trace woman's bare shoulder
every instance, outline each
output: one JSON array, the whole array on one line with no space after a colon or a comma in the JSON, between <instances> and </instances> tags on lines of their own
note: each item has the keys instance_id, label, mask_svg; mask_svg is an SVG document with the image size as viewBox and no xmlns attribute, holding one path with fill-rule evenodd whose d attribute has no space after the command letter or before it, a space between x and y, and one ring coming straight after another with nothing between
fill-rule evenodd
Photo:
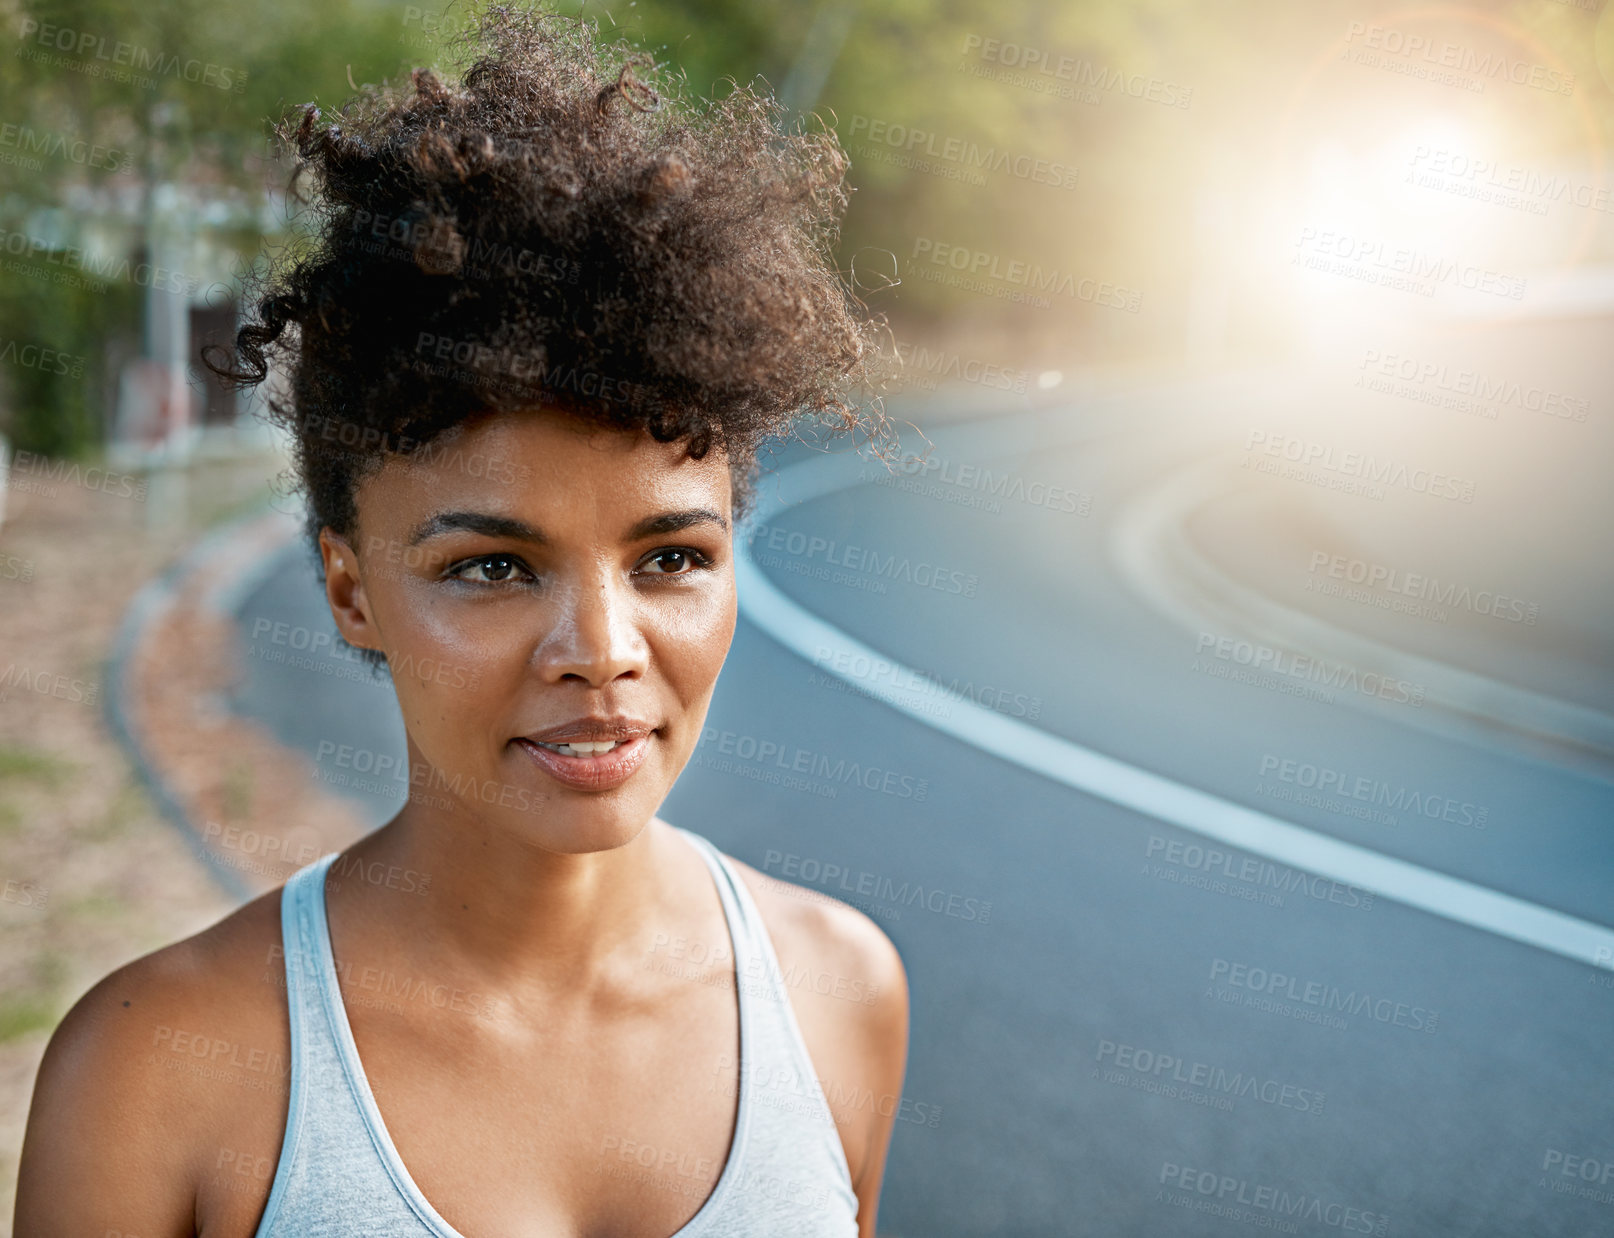
<instances>
[{"instance_id":1,"label":"woman's bare shoulder","mask_svg":"<svg viewBox=\"0 0 1614 1238\"><path fill-rule=\"evenodd\" d=\"M822 893L778 879L732 857L727 857L746 882L766 923L782 968L789 972L787 955L844 980L857 979L886 990L906 995L906 977L899 952L881 927L865 913L843 901Z\"/></svg>"},{"instance_id":2,"label":"woman's bare shoulder","mask_svg":"<svg viewBox=\"0 0 1614 1238\"><path fill-rule=\"evenodd\" d=\"M108 1226L127 1232L172 1232L191 1204L198 1173L223 1133L253 1108L246 1095L283 1110L289 1049L277 889L254 899L203 931L131 961L102 978L74 1004L50 1037L36 1080L19 1171L18 1216L30 1215L29 1233L103 1232Z\"/></svg>"},{"instance_id":3,"label":"woman's bare shoulder","mask_svg":"<svg viewBox=\"0 0 1614 1238\"><path fill-rule=\"evenodd\" d=\"M46 1061L67 1056L102 1055L108 1060L98 1063L114 1071L135 1064L136 1049L148 1056L181 1033L222 1036L228 1029L249 1025L258 1028L265 1015L286 1009L283 984L265 980L278 972L281 954L279 888L253 899L203 931L130 961L102 978L75 1003L56 1030L47 1049Z\"/></svg>"},{"instance_id":4,"label":"woman's bare shoulder","mask_svg":"<svg viewBox=\"0 0 1614 1238\"><path fill-rule=\"evenodd\" d=\"M894 1117L899 1107L906 1068L909 1025L909 990L905 968L895 944L871 917L840 900L774 878L730 857L754 898L773 944L790 1000L841 1135L853 1184L859 1198L859 1223L864 1232L871 1233Z\"/></svg>"}]
</instances>

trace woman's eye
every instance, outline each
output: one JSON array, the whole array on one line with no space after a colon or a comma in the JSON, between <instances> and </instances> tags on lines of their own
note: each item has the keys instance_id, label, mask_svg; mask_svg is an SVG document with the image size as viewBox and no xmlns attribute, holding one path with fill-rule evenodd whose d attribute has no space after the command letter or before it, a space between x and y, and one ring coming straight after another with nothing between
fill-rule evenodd
<instances>
[{"instance_id":1,"label":"woman's eye","mask_svg":"<svg viewBox=\"0 0 1614 1238\"><path fill-rule=\"evenodd\" d=\"M462 561L449 569L448 575L455 579L464 580L474 583L502 583L529 575L521 561L512 556L502 555L489 555Z\"/></svg>"},{"instance_id":2,"label":"woman's eye","mask_svg":"<svg viewBox=\"0 0 1614 1238\"><path fill-rule=\"evenodd\" d=\"M694 550L670 548L655 553L647 562L653 564L671 565L667 570L652 570L650 574L671 575L687 575L691 572L679 569L683 566L710 566L710 559Z\"/></svg>"}]
</instances>

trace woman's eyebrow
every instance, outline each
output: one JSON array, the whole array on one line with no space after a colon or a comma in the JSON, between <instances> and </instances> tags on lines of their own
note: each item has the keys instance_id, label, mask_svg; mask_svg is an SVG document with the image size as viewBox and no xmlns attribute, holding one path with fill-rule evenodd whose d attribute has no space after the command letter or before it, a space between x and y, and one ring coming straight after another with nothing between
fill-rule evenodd
<instances>
[{"instance_id":1,"label":"woman's eyebrow","mask_svg":"<svg viewBox=\"0 0 1614 1238\"><path fill-rule=\"evenodd\" d=\"M694 508L665 513L641 520L628 531L627 540L636 541L646 537L676 532L699 523L715 523L727 532L729 523L721 515L707 508Z\"/></svg>"},{"instance_id":2,"label":"woman's eyebrow","mask_svg":"<svg viewBox=\"0 0 1614 1238\"><path fill-rule=\"evenodd\" d=\"M421 523L410 536L408 545L415 545L430 538L449 532L462 530L479 533L492 537L502 537L542 544L548 540L541 531L517 519L470 511L453 511L433 515Z\"/></svg>"},{"instance_id":3,"label":"woman's eyebrow","mask_svg":"<svg viewBox=\"0 0 1614 1238\"><path fill-rule=\"evenodd\" d=\"M541 544L547 543L548 537L538 529L518 519L471 511L453 511L433 515L421 523L410 536L408 544L413 545L451 531L470 531L493 537L501 537ZM706 508L693 508L659 514L640 520L627 533L626 540L635 541L648 537L676 532L699 523L715 523L726 531L729 523L718 513Z\"/></svg>"}]
</instances>

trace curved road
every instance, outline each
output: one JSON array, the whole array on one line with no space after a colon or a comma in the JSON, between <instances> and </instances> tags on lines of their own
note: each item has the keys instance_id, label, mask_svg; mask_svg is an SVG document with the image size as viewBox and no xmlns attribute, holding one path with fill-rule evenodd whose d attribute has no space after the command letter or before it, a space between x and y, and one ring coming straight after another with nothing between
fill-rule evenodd
<instances>
[{"instance_id":1,"label":"curved road","mask_svg":"<svg viewBox=\"0 0 1614 1238\"><path fill-rule=\"evenodd\" d=\"M959 706L938 683L993 711L1165 779L1369 851L1606 929L1614 925L1614 763L1555 755L1442 708L1318 683L1276 655L1258 672L1239 653L1263 644L1214 612L1173 614L1141 594L1123 530L1129 513L1169 469L1236 446L1250 420L1250 387L1208 393L1190 432L1173 400L1080 396L976 430L949 424L1003 411L977 395L926 404L933 462L909 476L846 486L788 506L751 527L753 561L779 591L822 622L929 679L803 657L742 620L699 749L662 812L761 869L844 898L874 915L903 952L913 991L912 1052L883 1195L881 1233L911 1238L963 1235L1221 1235L1242 1226L1305 1234L1564 1236L1614 1234L1614 1117L1609 1104L1614 958L1603 968L1234 847L1002 760L877 698L902 691L940 718ZM245 682L234 708L265 723L382 822L400 799L341 785L334 744L400 754L402 731L387 686L353 682L353 663L323 645L309 672L263 659L275 632L333 630L303 550L287 549L238 613ZM1257 558L1261 539L1353 498L1274 478L1241 534ZM1580 685L1586 709L1614 701L1610 669L1532 647L1525 662ZM1480 660L1501 681L1509 675L1505 643Z\"/></svg>"}]
</instances>

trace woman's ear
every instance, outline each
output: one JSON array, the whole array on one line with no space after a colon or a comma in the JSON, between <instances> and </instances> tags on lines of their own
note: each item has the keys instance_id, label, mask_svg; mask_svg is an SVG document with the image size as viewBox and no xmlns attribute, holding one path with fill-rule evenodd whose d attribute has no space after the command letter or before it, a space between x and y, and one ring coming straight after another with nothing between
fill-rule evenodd
<instances>
[{"instance_id":1,"label":"woman's ear","mask_svg":"<svg viewBox=\"0 0 1614 1238\"><path fill-rule=\"evenodd\" d=\"M340 634L351 646L367 649L380 649L379 635L360 574L355 552L344 538L326 526L319 534L319 547L323 564L327 600Z\"/></svg>"}]
</instances>

